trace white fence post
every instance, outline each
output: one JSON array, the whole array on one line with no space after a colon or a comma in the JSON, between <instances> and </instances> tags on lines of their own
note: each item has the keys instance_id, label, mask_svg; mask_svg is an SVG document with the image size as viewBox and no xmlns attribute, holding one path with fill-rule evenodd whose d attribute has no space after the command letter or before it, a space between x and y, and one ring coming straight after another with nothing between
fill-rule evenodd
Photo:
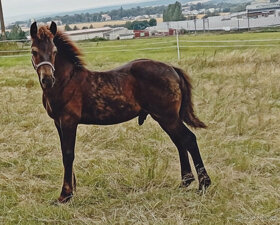
<instances>
[{"instance_id":1,"label":"white fence post","mask_svg":"<svg viewBox=\"0 0 280 225\"><path fill-rule=\"evenodd\" d=\"M179 34L178 29L176 29L176 34L177 44L177 48L178 60L180 60L180 51L179 40L179 36L178 32Z\"/></svg>"}]
</instances>

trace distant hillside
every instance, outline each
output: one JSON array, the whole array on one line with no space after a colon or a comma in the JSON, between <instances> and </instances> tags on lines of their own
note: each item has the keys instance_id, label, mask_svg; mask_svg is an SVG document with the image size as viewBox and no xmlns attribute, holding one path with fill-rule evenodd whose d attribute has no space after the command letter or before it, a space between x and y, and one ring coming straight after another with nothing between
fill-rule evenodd
<instances>
[{"instance_id":1,"label":"distant hillside","mask_svg":"<svg viewBox=\"0 0 280 225\"><path fill-rule=\"evenodd\" d=\"M57 16L72 15L84 13L91 13L108 12L113 10L118 9L121 7L124 9L127 9L139 7L143 8L144 7L149 7L166 5L173 4L177 1L175 0L154 0L150 1L145 1L136 3L132 3L120 5L107 6L105 7L87 9L74 11L68 12L63 12L49 15L43 17L52 17ZM213 2L217 3L224 2L233 3L237 3L252 2L252 0L209 0L209 2ZM181 4L185 4L191 2L196 1L198 0L178 0Z\"/></svg>"},{"instance_id":2,"label":"distant hillside","mask_svg":"<svg viewBox=\"0 0 280 225\"><path fill-rule=\"evenodd\" d=\"M175 0L153 0L151 1L146 1L135 3L126 4L122 5L117 5L104 7L98 8L88 9L76 11L65 13L59 14L61 15L65 14L64 15L68 14L69 15L83 13L90 13L103 12L107 12L122 7L125 9L140 7L146 7L157 6L173 4L177 1ZM224 2L232 3L236 4L237 3L251 2L254 0L209 0L209 2L213 2L217 3ZM198 0L176 0L182 4L182 5L190 2L194 2L194 1L198 2Z\"/></svg>"},{"instance_id":3,"label":"distant hillside","mask_svg":"<svg viewBox=\"0 0 280 225\"><path fill-rule=\"evenodd\" d=\"M61 16L66 15L71 15L85 13L91 13L108 12L113 10L118 9L121 7L124 9L127 9L139 7L143 8L144 7L160 6L165 5L172 4L177 1L175 0L154 0L150 1L146 1L135 3L126 4L120 5L107 6L105 7L95 8L80 10L69 12L62 12L58 14L49 15L49 16L53 16L57 15ZM178 1L182 4L185 4L194 0L176 0Z\"/></svg>"}]
</instances>

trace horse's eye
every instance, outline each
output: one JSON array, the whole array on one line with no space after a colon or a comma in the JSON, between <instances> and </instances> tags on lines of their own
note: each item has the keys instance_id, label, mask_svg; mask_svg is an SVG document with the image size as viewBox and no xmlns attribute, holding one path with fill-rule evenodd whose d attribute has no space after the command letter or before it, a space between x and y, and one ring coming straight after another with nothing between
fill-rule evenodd
<instances>
[{"instance_id":1,"label":"horse's eye","mask_svg":"<svg viewBox=\"0 0 280 225\"><path fill-rule=\"evenodd\" d=\"M31 52L34 57L36 57L38 54L38 52L33 50Z\"/></svg>"}]
</instances>

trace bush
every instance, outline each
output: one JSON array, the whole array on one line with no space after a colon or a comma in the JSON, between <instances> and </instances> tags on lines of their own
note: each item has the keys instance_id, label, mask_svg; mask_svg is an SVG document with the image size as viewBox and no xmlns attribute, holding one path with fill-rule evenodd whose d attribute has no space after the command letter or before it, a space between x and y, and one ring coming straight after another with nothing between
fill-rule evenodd
<instances>
[{"instance_id":1,"label":"bush","mask_svg":"<svg viewBox=\"0 0 280 225\"><path fill-rule=\"evenodd\" d=\"M107 39L100 37L96 37L88 40L91 42L94 42L107 41Z\"/></svg>"},{"instance_id":2,"label":"bush","mask_svg":"<svg viewBox=\"0 0 280 225\"><path fill-rule=\"evenodd\" d=\"M67 23L65 26L65 31L71 31L72 29Z\"/></svg>"}]
</instances>

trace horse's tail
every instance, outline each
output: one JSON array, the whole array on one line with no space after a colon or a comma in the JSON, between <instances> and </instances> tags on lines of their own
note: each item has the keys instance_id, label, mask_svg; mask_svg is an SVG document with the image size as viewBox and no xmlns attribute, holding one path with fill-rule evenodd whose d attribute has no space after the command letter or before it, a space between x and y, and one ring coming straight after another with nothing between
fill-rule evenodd
<instances>
[{"instance_id":1,"label":"horse's tail","mask_svg":"<svg viewBox=\"0 0 280 225\"><path fill-rule=\"evenodd\" d=\"M180 118L189 125L195 128L205 128L207 127L203 122L198 119L194 113L192 99L192 95L191 91L192 87L188 74L186 73L182 70L178 68L174 67L173 67L178 74L181 78L182 101L182 102L180 110Z\"/></svg>"}]
</instances>

